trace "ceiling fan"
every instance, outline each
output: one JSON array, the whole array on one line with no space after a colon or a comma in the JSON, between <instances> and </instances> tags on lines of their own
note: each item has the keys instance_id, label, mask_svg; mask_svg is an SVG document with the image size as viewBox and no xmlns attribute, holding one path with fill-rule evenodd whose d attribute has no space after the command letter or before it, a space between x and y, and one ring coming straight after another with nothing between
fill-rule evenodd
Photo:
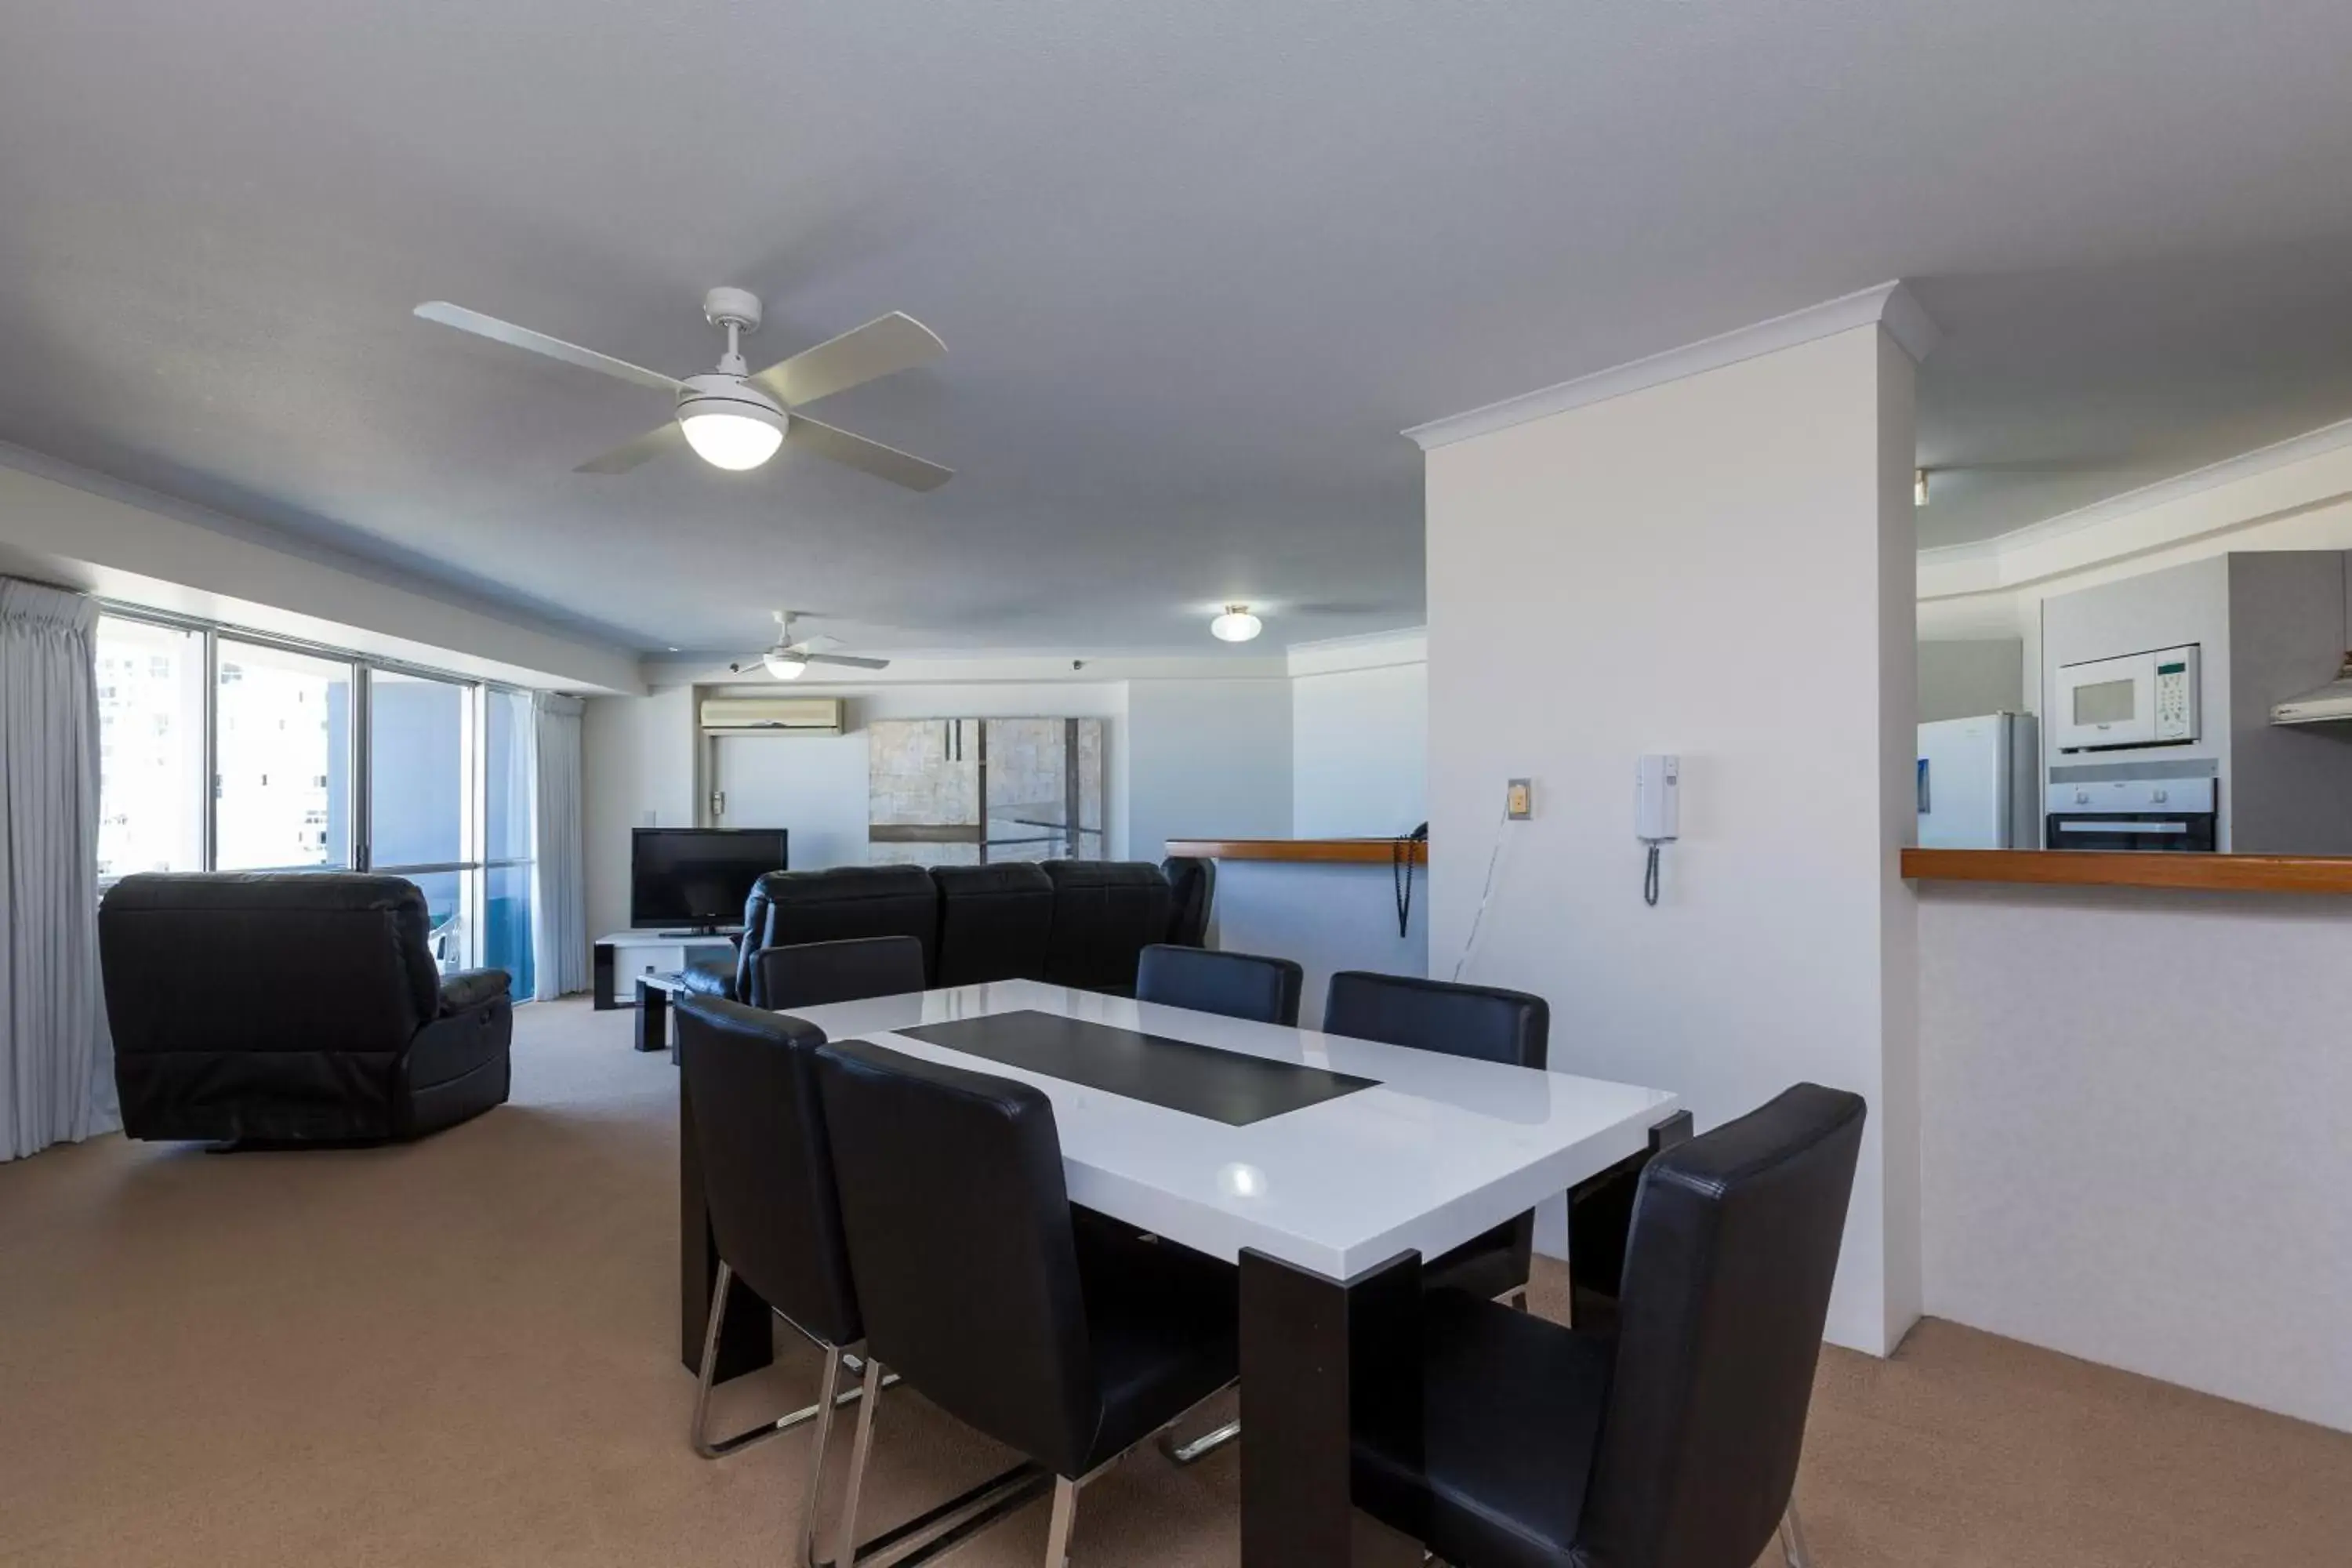
<instances>
[{"instance_id":1,"label":"ceiling fan","mask_svg":"<svg viewBox=\"0 0 2352 1568\"><path fill-rule=\"evenodd\" d=\"M761 324L761 301L748 290L724 287L710 289L704 300L704 315L726 332L727 345L716 370L680 380L441 300L418 305L417 317L673 395L674 420L578 467L576 472L604 475L625 472L684 443L714 467L738 471L760 468L785 443L920 492L937 489L953 470L805 416L799 406L944 354L945 344L925 326L904 313L892 312L751 374L740 349L740 338Z\"/></svg>"},{"instance_id":2,"label":"ceiling fan","mask_svg":"<svg viewBox=\"0 0 2352 1568\"><path fill-rule=\"evenodd\" d=\"M813 663L867 669L888 668L890 660L819 651L820 647L838 647L837 639L824 636L796 642L793 637L792 612L781 610L772 613L780 627L776 643L761 656L728 665L730 671L737 673L762 665L773 679L788 680L800 679Z\"/></svg>"}]
</instances>

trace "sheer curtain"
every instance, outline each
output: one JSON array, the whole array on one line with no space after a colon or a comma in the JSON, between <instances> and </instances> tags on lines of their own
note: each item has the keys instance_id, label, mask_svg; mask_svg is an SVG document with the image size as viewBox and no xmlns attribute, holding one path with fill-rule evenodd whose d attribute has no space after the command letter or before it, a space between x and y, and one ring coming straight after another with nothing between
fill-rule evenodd
<instances>
[{"instance_id":1,"label":"sheer curtain","mask_svg":"<svg viewBox=\"0 0 2352 1568\"><path fill-rule=\"evenodd\" d=\"M120 1127L99 962L96 924L100 747L93 639L98 606L83 595L0 577L0 1161L29 1155L54 1142L77 1141Z\"/></svg>"},{"instance_id":2,"label":"sheer curtain","mask_svg":"<svg viewBox=\"0 0 2352 1568\"><path fill-rule=\"evenodd\" d=\"M534 697L534 797L535 859L532 915L534 943L535 1000L548 1000L588 989L583 856L582 700L541 692Z\"/></svg>"}]
</instances>

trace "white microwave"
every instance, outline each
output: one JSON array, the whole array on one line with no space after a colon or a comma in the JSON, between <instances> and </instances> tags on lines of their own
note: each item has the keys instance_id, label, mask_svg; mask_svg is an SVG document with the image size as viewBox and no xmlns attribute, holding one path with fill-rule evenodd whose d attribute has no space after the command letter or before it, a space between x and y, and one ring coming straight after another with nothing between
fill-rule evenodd
<instances>
[{"instance_id":1,"label":"white microwave","mask_svg":"<svg viewBox=\"0 0 2352 1568\"><path fill-rule=\"evenodd\" d=\"M2051 730L2058 751L2074 752L2189 743L2200 738L2200 647L2185 646L2059 667L2053 699L2054 713Z\"/></svg>"}]
</instances>

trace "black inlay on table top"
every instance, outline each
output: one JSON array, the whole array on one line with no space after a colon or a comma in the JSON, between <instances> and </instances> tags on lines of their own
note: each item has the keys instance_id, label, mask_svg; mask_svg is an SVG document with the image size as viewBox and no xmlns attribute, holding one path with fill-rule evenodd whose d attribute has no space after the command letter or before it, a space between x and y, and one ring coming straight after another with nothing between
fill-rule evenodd
<instances>
[{"instance_id":1,"label":"black inlay on table top","mask_svg":"<svg viewBox=\"0 0 2352 1568\"><path fill-rule=\"evenodd\" d=\"M1040 1011L1024 1009L936 1024L901 1027L892 1032L1055 1079L1234 1126L1243 1126L1376 1086L1374 1080Z\"/></svg>"}]
</instances>

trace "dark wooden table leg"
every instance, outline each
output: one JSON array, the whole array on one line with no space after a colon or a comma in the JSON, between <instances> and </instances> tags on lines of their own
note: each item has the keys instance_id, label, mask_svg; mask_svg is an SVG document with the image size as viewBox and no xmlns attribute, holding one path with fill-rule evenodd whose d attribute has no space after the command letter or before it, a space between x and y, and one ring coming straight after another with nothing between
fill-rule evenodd
<instances>
[{"instance_id":1,"label":"dark wooden table leg","mask_svg":"<svg viewBox=\"0 0 2352 1568\"><path fill-rule=\"evenodd\" d=\"M1646 1148L1579 1184L1567 1197L1570 1325L1583 1331L1608 1335L1616 1331L1618 1299L1633 1208L1643 1172L1656 1155L1691 1139L1694 1121L1688 1110L1678 1110L1650 1128Z\"/></svg>"},{"instance_id":2,"label":"dark wooden table leg","mask_svg":"<svg viewBox=\"0 0 2352 1568\"><path fill-rule=\"evenodd\" d=\"M640 978L635 986L638 1016L635 1021L635 1049L642 1053L667 1050L670 996L667 988Z\"/></svg>"},{"instance_id":3,"label":"dark wooden table leg","mask_svg":"<svg viewBox=\"0 0 2352 1568\"><path fill-rule=\"evenodd\" d=\"M1420 1258L1411 1251L1345 1281L1332 1280L1244 1248L1240 1260L1242 1558L1244 1568L1344 1568L1352 1560L1355 1528L1350 1481L1352 1432L1358 1426L1378 1425L1401 1444L1417 1445L1421 1427L1419 1366Z\"/></svg>"},{"instance_id":4,"label":"dark wooden table leg","mask_svg":"<svg viewBox=\"0 0 2352 1568\"><path fill-rule=\"evenodd\" d=\"M719 1258L709 1223L690 1097L683 1073L679 1077L680 1186L680 1346L682 1362L690 1373L699 1373L702 1347ZM769 1365L773 1358L772 1311L768 1303L737 1277L731 1284L713 1381L725 1381Z\"/></svg>"},{"instance_id":5,"label":"dark wooden table leg","mask_svg":"<svg viewBox=\"0 0 2352 1568\"><path fill-rule=\"evenodd\" d=\"M592 947L593 1010L615 1010L618 1006L614 990L615 955L613 946L607 943L596 943Z\"/></svg>"}]
</instances>

